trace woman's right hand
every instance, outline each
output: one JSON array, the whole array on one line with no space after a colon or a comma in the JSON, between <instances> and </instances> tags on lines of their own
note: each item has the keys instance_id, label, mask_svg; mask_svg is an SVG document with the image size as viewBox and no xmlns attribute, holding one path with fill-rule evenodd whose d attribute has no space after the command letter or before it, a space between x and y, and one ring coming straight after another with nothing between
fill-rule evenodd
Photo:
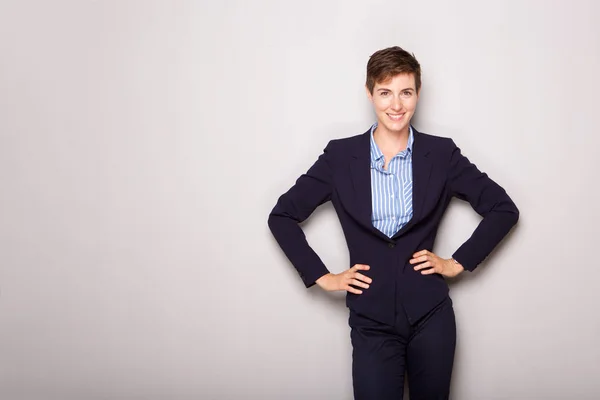
<instances>
[{"instance_id":1,"label":"woman's right hand","mask_svg":"<svg viewBox=\"0 0 600 400\"><path fill-rule=\"evenodd\" d=\"M362 294L362 290L355 288L358 287L368 289L373 280L357 271L366 271L370 269L370 265L356 264L349 269L338 274L329 273L316 280L316 283L323 289L327 291L336 291L345 290L354 294Z\"/></svg>"}]
</instances>

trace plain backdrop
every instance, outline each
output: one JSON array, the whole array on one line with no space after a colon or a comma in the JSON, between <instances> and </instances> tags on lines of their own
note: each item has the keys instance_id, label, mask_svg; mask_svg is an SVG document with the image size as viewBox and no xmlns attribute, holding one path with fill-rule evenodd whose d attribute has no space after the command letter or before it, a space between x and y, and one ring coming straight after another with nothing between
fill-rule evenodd
<instances>
[{"instance_id":1,"label":"plain backdrop","mask_svg":"<svg viewBox=\"0 0 600 400\"><path fill-rule=\"evenodd\" d=\"M453 138L468 158L505 188L521 210L520 223L486 262L450 283L458 325L458 342L452 386L453 400L598 399L600 347L598 228L600 221L598 96L600 92L600 3L593 0L449 1L283 1L1 0L0 9L0 395L2 400L172 399L351 400L351 344L343 293L325 293L315 286L308 291L267 230L267 216L278 198L316 159L330 139L363 133L375 118L364 91L366 63L373 51L396 44L415 53L423 68L423 86L414 126L423 132ZM343 234L331 205L326 203L303 225L309 241L333 273L347 269L349 261ZM469 236L481 218L466 203L454 200L444 218L434 251L447 258Z\"/></svg>"}]
</instances>

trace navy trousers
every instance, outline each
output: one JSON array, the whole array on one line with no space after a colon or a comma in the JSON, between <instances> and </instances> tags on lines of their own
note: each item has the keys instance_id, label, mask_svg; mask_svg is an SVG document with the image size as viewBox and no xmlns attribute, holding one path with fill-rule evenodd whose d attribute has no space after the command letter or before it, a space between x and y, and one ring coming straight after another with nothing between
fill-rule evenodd
<instances>
[{"instance_id":1,"label":"navy trousers","mask_svg":"<svg viewBox=\"0 0 600 400\"><path fill-rule=\"evenodd\" d=\"M448 297L419 320L410 325L403 309L398 310L394 327L370 319L351 310L349 320L353 350L353 363L352 367L354 394L355 400L402 400L404 391L405 372L408 376L408 387L411 400L440 400L449 398L450 383L455 351L456 335L455 317L451 299Z\"/></svg>"}]
</instances>

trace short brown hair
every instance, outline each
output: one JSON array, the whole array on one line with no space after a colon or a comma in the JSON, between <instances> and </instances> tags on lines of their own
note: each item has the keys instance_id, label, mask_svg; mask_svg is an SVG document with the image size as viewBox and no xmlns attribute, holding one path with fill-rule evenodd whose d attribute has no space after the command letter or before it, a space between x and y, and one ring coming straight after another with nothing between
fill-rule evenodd
<instances>
[{"instance_id":1,"label":"short brown hair","mask_svg":"<svg viewBox=\"0 0 600 400\"><path fill-rule=\"evenodd\" d=\"M414 77L417 92L419 92L421 85L421 70L420 65L414 55L397 46L379 50L370 56L367 66L367 71L366 86L372 95L375 84L383 82L399 74L406 73L412 73Z\"/></svg>"}]
</instances>

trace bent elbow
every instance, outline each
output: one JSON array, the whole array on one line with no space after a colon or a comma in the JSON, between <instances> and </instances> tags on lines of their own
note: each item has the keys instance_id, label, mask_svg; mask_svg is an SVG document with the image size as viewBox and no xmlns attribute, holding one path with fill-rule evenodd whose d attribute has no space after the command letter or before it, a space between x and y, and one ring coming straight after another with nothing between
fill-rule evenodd
<instances>
[{"instance_id":1,"label":"bent elbow","mask_svg":"<svg viewBox=\"0 0 600 400\"><path fill-rule=\"evenodd\" d=\"M520 216L520 212L519 210L513 202L513 206L512 209L509 214L508 212L507 218L509 218L511 225L512 226L516 225L518 221Z\"/></svg>"}]
</instances>

